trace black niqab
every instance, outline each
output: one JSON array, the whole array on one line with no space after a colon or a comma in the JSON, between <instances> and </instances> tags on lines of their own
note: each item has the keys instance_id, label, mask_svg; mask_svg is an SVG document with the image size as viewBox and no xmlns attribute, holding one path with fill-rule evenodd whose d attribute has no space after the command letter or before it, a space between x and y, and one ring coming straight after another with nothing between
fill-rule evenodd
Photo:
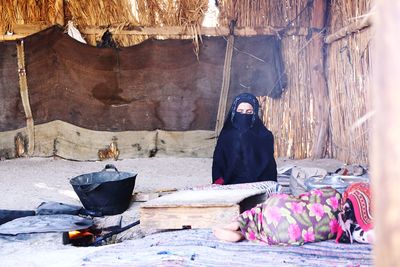
<instances>
[{"instance_id":1,"label":"black niqab","mask_svg":"<svg viewBox=\"0 0 400 267\"><path fill-rule=\"evenodd\" d=\"M224 178L224 184L231 184L255 182L268 180L277 181L277 176L276 163L274 157L274 141L272 133L265 127L258 116L259 104L255 96L247 93L243 93L236 97L230 109L230 111L219 136L214 153L212 171L213 183L219 178ZM239 104L244 102L248 103L253 106L254 114L242 114L236 111Z\"/></svg>"}]
</instances>

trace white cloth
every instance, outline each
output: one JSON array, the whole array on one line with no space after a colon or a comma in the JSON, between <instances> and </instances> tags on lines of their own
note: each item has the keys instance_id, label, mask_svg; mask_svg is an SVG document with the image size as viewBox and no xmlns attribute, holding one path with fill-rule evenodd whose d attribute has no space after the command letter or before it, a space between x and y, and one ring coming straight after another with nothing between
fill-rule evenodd
<instances>
[{"instance_id":1,"label":"white cloth","mask_svg":"<svg viewBox=\"0 0 400 267\"><path fill-rule=\"evenodd\" d=\"M84 39L79 31L74 25L72 21L68 21L67 26L67 33L69 36L82 43L87 43Z\"/></svg>"}]
</instances>

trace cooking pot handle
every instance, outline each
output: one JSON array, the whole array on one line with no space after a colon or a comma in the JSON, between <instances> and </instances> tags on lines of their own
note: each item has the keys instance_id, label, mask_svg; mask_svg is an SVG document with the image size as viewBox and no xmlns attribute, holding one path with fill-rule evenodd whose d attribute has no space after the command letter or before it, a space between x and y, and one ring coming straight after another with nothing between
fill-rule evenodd
<instances>
[{"instance_id":1,"label":"cooking pot handle","mask_svg":"<svg viewBox=\"0 0 400 267\"><path fill-rule=\"evenodd\" d=\"M106 171L108 169L113 169L117 172L119 173L118 169L112 164L107 164L102 171Z\"/></svg>"}]
</instances>

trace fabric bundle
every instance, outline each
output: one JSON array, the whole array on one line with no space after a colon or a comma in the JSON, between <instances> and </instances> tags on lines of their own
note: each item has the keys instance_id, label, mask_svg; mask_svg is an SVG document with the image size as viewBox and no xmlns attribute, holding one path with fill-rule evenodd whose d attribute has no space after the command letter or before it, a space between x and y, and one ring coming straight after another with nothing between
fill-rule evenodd
<instances>
[{"instance_id":1,"label":"fabric bundle","mask_svg":"<svg viewBox=\"0 0 400 267\"><path fill-rule=\"evenodd\" d=\"M340 210L338 217L339 227L336 241L342 243L352 243L355 241L361 243L372 243L373 239L373 219L371 211L371 195L369 183L354 183L347 188L343 195Z\"/></svg>"}]
</instances>

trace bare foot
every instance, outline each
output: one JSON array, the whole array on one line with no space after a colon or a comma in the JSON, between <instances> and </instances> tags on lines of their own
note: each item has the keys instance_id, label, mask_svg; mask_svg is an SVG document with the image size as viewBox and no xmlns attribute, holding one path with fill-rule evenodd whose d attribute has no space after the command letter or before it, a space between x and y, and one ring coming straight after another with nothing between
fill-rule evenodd
<instances>
[{"instance_id":1,"label":"bare foot","mask_svg":"<svg viewBox=\"0 0 400 267\"><path fill-rule=\"evenodd\" d=\"M239 223L237 221L233 221L235 222L232 222L229 224L223 227L223 229L231 230L234 231L238 231L239 229Z\"/></svg>"},{"instance_id":2,"label":"bare foot","mask_svg":"<svg viewBox=\"0 0 400 267\"><path fill-rule=\"evenodd\" d=\"M230 242L237 242L243 239L243 236L240 231L236 231L227 229L219 228L214 228L213 231L214 234L218 239Z\"/></svg>"}]
</instances>

